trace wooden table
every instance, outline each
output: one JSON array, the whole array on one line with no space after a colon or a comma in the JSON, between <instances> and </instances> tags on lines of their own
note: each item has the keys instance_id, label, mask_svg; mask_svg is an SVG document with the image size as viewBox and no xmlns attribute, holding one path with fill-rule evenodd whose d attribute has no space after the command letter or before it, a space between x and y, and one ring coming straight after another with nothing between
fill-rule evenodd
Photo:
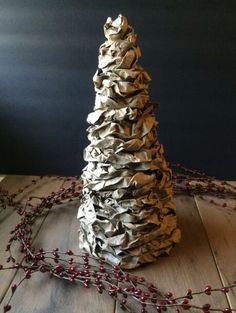
<instances>
[{"instance_id":1,"label":"wooden table","mask_svg":"<svg viewBox=\"0 0 236 313\"><path fill-rule=\"evenodd\" d=\"M187 287L191 287L193 291L201 290L209 284L215 287L226 285L236 280L236 211L211 204L197 197L179 196L174 199L177 210L179 224L182 231L182 241L171 252L170 257L160 257L155 264L147 265L131 272L143 275L150 281L156 284L163 291L171 290L177 295L185 295ZM22 287L18 289L12 301L12 313L35 313L43 312L58 313L62 312L75 313L92 313L99 312L104 313L123 312L115 302L106 294L101 296L94 288L86 289L80 286L56 279L51 279L46 275L37 274L23 283ZM76 217L79 202L73 202L62 206L37 222L33 236L35 245L51 249L57 247L64 250L69 247L76 250L78 245L78 238L77 234L78 224ZM18 222L18 215L9 207L0 214L0 263L4 264L6 254L5 250L6 242L9 236L9 231ZM31 195L43 196L57 190L68 182L61 180L46 177L21 196L18 200L24 200ZM10 287L13 281L20 281L21 272L9 271L0 271L0 312L11 293ZM35 177L29 176L7 176L0 184L4 188L14 192L25 185ZM220 292L214 298L214 307L236 307L236 289L226 295ZM211 303L210 298L205 295L196 299L196 304L205 302Z\"/></svg>"}]
</instances>

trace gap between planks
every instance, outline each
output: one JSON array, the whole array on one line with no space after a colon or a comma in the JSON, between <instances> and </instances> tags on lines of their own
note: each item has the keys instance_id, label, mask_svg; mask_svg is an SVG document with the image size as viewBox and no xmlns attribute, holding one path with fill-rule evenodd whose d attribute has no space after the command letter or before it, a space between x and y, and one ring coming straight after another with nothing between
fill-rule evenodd
<instances>
[{"instance_id":1,"label":"gap between planks","mask_svg":"<svg viewBox=\"0 0 236 313\"><path fill-rule=\"evenodd\" d=\"M83 312L92 313L103 313L114 312L115 303L109 295L99 295L96 289L92 288L88 290L82 286L69 283L69 282L55 278L50 280L47 274L43 275L36 273L30 280L24 282L24 287L19 289L13 298L12 307L14 313L21 313L52 312L63 313L67 311L71 313ZM74 202L70 202L62 205L49 213L38 234L33 244L37 247L43 246L49 251L57 245L59 249L63 251L70 248L76 252L78 241L78 237L77 230L79 226L76 216L79 203ZM22 273L18 271L17 276L17 281L21 278ZM10 287L5 298L8 299L11 293ZM33 296L37 293L37 297Z\"/></svg>"},{"instance_id":2,"label":"gap between planks","mask_svg":"<svg viewBox=\"0 0 236 313\"><path fill-rule=\"evenodd\" d=\"M215 254L207 231L206 226L202 217L197 200L196 201L196 196L194 196L194 200L197 208L198 213L203 225L205 234L208 241L208 244L215 264L216 270L217 268L218 273L222 286L224 286L224 281L222 277L222 275L220 269L218 265L217 259ZM228 302L229 307L231 307L228 296L226 293L227 304ZM214 286L217 287L219 286Z\"/></svg>"},{"instance_id":3,"label":"gap between planks","mask_svg":"<svg viewBox=\"0 0 236 313\"><path fill-rule=\"evenodd\" d=\"M206 233L207 234L218 272L223 285L227 286L236 280L235 260L236 258L236 213L233 209L229 208L224 208L218 205L212 204L205 200L195 197L195 202L199 212L200 217L204 225ZM233 288L226 296L231 309L236 308L236 292ZM215 197L209 196L207 198L210 200L215 200L217 203L222 204L226 202L232 206L236 205L235 199L219 199Z\"/></svg>"},{"instance_id":4,"label":"gap between planks","mask_svg":"<svg viewBox=\"0 0 236 313\"><path fill-rule=\"evenodd\" d=\"M176 297L185 295L187 288L192 288L193 291L203 290L208 283L214 285L220 286L221 282L209 244L204 230L204 226L198 212L194 198L187 196L175 196L174 200L176 207L178 223L182 232L182 241L173 248L168 257L159 257L156 262L142 267L132 271L133 274L145 276L148 281L152 282L163 292L172 291ZM194 303L197 305L201 305L204 303L209 303L217 307L224 308L228 306L227 299L223 293L215 294L214 301L206 295L194 297ZM117 304L116 309L116 313L121 313L122 311Z\"/></svg>"},{"instance_id":5,"label":"gap between planks","mask_svg":"<svg viewBox=\"0 0 236 313\"><path fill-rule=\"evenodd\" d=\"M33 195L39 195L37 196L48 194L53 191L58 190L65 184L65 180L55 180L47 182L43 181L45 178L48 179L48 176L39 181L40 185L33 185L28 189L22 193L17 201L24 201L29 197L29 193ZM10 175L5 178L4 182L1 182L1 185L5 184L8 188L2 187L8 190L12 193L16 192L17 190L25 186L33 179L37 179L37 176L20 176ZM13 281L17 274L18 270L10 270L5 273L1 272L0 278L6 283L5 287L1 283L2 290L0 294L0 304L1 304L7 293ZM6 235L9 234L9 230L15 225L19 218L15 210L12 211L10 207L5 210L11 210L9 217L8 215L3 221L4 222L10 222L10 225ZM33 238L32 242L34 242L47 216L46 214L40 221L38 219L37 223L40 225L36 225L35 229L37 230L33 234ZM15 251L19 256L18 247L16 244L17 248L13 246L13 255ZM51 191L48 184L53 185L54 187ZM47 190L44 191L45 186L47 186ZM2 255L2 259L4 259L4 255ZM20 263L22 259L20 255ZM8 243L4 243L5 246ZM2 250L5 247L1 247ZM1 264L4 262L1 260Z\"/></svg>"},{"instance_id":6,"label":"gap between planks","mask_svg":"<svg viewBox=\"0 0 236 313\"><path fill-rule=\"evenodd\" d=\"M183 209L181 213L184 218L188 220L187 216L189 215L189 221L191 221L190 217L190 213L196 220L196 222L200 225L194 230L199 230L203 228L204 229L202 232L206 231L206 229L201 217L201 215L199 211L199 209L195 200L191 200L185 197L182 197L182 202L178 200L177 201L178 206L183 208L181 209ZM140 268L141 272L146 272L150 277L155 279L155 274L157 273L161 273L161 271L165 271L165 266L161 266L166 262L160 259L159 262L158 260L159 265L158 267L153 264L154 265L149 265L141 269ZM173 264L176 268L175 263L177 260L177 267L178 267L181 255L178 255L177 251L174 250L170 257L170 263L174 263ZM212 250L210 242L207 234L206 233L201 235L201 238L207 238L208 240L209 248L208 255L210 252L211 250L212 257L214 260L214 254L212 254ZM34 240L35 240L42 231L42 229L45 225L45 223L41 224L40 228L37 232L37 235ZM222 281L220 275L219 271L216 265L210 262L208 265L211 264L216 266L216 271L220 282ZM89 297L94 299L95 293L94 295L93 291ZM112 312L116 312L116 308L114 305ZM183 255L184 251L180 249L180 250ZM174 248L178 250L178 245ZM212 270L211 268L210 272L214 272L213 268ZM165 277L165 273L163 276L163 274L159 276ZM189 213L189 209L193 211ZM100 309L98 305L96 309ZM110 312L111 312L111 306L109 311ZM48 220L44 219L44 222ZM217 281L217 279L215 276L215 280ZM219 300L220 302L222 301L223 303L223 300ZM107 313L108 311L104 311L104 313L106 312ZM199 222L201 222L201 227ZM167 268L167 273L168 271L168 266ZM185 224L187 224L186 221ZM72 289L71 292L73 292ZM86 299L83 300L86 301ZM197 263L199 262L198 260ZM174 274L174 269L173 272ZM158 281L159 283L159 278ZM91 289L90 292L92 291ZM223 294L222 297L223 299Z\"/></svg>"}]
</instances>

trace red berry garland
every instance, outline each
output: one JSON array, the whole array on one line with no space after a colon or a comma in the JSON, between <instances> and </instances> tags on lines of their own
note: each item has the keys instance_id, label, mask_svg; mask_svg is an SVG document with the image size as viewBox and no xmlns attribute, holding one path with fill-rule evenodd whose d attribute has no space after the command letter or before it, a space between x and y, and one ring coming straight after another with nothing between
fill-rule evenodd
<instances>
[{"instance_id":1,"label":"red berry garland","mask_svg":"<svg viewBox=\"0 0 236 313\"><path fill-rule=\"evenodd\" d=\"M52 209L55 204L60 204L70 201L79 200L81 193L81 182L79 177L66 178L70 182L70 186L66 188L61 188L58 192L54 192L46 197L30 197L24 206L15 200L16 196L20 194L30 187L38 182L42 177L37 180L32 180L32 182L19 190L17 194L12 194L0 188L0 203L1 207L0 212L10 206L16 209L20 218L19 222L10 233L11 235L7 244L6 250L9 254L6 262L12 264L7 267L0 265L0 270L15 269L21 269L25 273L23 279L17 284L12 284L11 289L12 293L8 302L4 305L3 312L7 312L11 310L10 302L18 287L22 284L24 280L29 279L36 273L47 273L58 278L67 280L71 283L79 283L86 288L95 287L100 294L107 293L115 300L119 302L121 308L129 312L133 312L132 307L130 304L132 299L139 303L141 313L146 313L150 307L155 308L157 312L161 313L172 307L176 307L176 313L178 313L182 310L198 309L205 313L212 311L219 311L225 313L230 313L236 310L228 308L212 308L210 304L206 303L201 306L192 305L191 301L196 295L205 294L210 296L214 293L219 292L228 293L232 288L236 287L236 282L222 288L214 288L208 285L201 291L194 292L190 289L187 289L186 294L180 297L175 297L171 291L163 295L154 284L146 282L145 278L130 274L125 272L118 266L105 263L105 259L101 257L96 259L87 254L77 254L71 250L61 251L57 248L50 251L46 251L42 248L37 250L32 245L31 237L32 233L32 227L38 217L43 213ZM172 164L175 169L173 176L173 184L175 194L199 195L201 198L205 199L204 195L212 195L221 198L230 197L236 199L236 188L225 181L216 183L214 177L210 177L197 171L188 169L178 164ZM20 264L16 261L11 251L11 246L14 241L19 243L24 262ZM220 206L235 210L236 208L224 203ZM36 205L32 205L31 201L36 198L41 201ZM210 200L211 203L219 205L215 200ZM56 179L63 179L60 176Z\"/></svg>"}]
</instances>

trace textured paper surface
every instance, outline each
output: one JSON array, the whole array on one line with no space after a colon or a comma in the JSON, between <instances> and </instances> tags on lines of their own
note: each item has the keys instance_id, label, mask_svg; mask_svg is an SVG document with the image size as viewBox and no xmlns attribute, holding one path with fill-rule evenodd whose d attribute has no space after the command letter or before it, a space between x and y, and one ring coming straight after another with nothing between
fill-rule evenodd
<instances>
[{"instance_id":1,"label":"textured paper surface","mask_svg":"<svg viewBox=\"0 0 236 313\"><path fill-rule=\"evenodd\" d=\"M150 102L148 92L149 74L136 62L141 55L140 50L136 43L136 35L124 16L119 15L117 19L113 21L109 17L104 26L104 32L107 39L100 47L99 51L98 68L93 78L96 94L94 112L90 113L87 120L90 125L88 129L89 146L84 150L84 159L88 162L82 173L84 185L82 202L78 212L80 223L79 237L80 247L97 257L103 255L109 263L119 264L124 268L134 268L144 263L152 262L161 254L169 252L173 245L180 240L180 232L177 227L175 210L172 199L171 172L163 156L163 146L159 143L156 131L157 121L153 113L154 105Z\"/></svg>"}]
</instances>

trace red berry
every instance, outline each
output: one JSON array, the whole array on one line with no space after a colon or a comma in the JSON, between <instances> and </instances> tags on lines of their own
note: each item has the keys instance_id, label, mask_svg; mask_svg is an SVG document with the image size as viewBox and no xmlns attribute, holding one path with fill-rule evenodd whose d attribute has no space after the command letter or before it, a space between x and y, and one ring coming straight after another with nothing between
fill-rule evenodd
<instances>
[{"instance_id":1,"label":"red berry","mask_svg":"<svg viewBox=\"0 0 236 313\"><path fill-rule=\"evenodd\" d=\"M183 301L182 299L181 305L182 303L182 308L186 310L190 309L191 305L190 307L188 299L184 299Z\"/></svg>"},{"instance_id":2,"label":"red berry","mask_svg":"<svg viewBox=\"0 0 236 313\"><path fill-rule=\"evenodd\" d=\"M119 269L120 268L116 265L113 265L112 267L114 271L118 271Z\"/></svg>"},{"instance_id":3,"label":"red berry","mask_svg":"<svg viewBox=\"0 0 236 313\"><path fill-rule=\"evenodd\" d=\"M223 313L232 313L232 310L229 308L225 308L223 311Z\"/></svg>"},{"instance_id":4,"label":"red berry","mask_svg":"<svg viewBox=\"0 0 236 313\"><path fill-rule=\"evenodd\" d=\"M168 300L168 303L171 304L176 304L176 300L172 299L173 300Z\"/></svg>"},{"instance_id":5,"label":"red berry","mask_svg":"<svg viewBox=\"0 0 236 313\"><path fill-rule=\"evenodd\" d=\"M228 293L229 292L229 288L225 287L220 290L224 293Z\"/></svg>"},{"instance_id":6,"label":"red berry","mask_svg":"<svg viewBox=\"0 0 236 313\"><path fill-rule=\"evenodd\" d=\"M11 287L12 293L14 293L17 287L16 284L13 284Z\"/></svg>"},{"instance_id":7,"label":"red berry","mask_svg":"<svg viewBox=\"0 0 236 313\"><path fill-rule=\"evenodd\" d=\"M55 251L54 253L53 251L53 255L56 257L54 258L59 258L59 254Z\"/></svg>"},{"instance_id":8,"label":"red berry","mask_svg":"<svg viewBox=\"0 0 236 313\"><path fill-rule=\"evenodd\" d=\"M66 254L69 255L73 255L74 253L73 254L72 250L67 250Z\"/></svg>"},{"instance_id":9,"label":"red berry","mask_svg":"<svg viewBox=\"0 0 236 313\"><path fill-rule=\"evenodd\" d=\"M173 295L173 293L169 291L166 295L167 298L171 298Z\"/></svg>"},{"instance_id":10,"label":"red berry","mask_svg":"<svg viewBox=\"0 0 236 313\"><path fill-rule=\"evenodd\" d=\"M207 295L211 295L211 291L212 287L210 285L206 286L206 288L204 290L205 294Z\"/></svg>"},{"instance_id":11,"label":"red berry","mask_svg":"<svg viewBox=\"0 0 236 313\"><path fill-rule=\"evenodd\" d=\"M5 306L4 304L4 313L10 311L11 309L11 305L10 304L6 304Z\"/></svg>"},{"instance_id":12,"label":"red berry","mask_svg":"<svg viewBox=\"0 0 236 313\"><path fill-rule=\"evenodd\" d=\"M187 294L188 295L192 294L192 290L191 289L187 289L186 295Z\"/></svg>"},{"instance_id":13,"label":"red berry","mask_svg":"<svg viewBox=\"0 0 236 313\"><path fill-rule=\"evenodd\" d=\"M128 292L132 291L132 287L128 287L124 288L125 293L126 292Z\"/></svg>"},{"instance_id":14,"label":"red berry","mask_svg":"<svg viewBox=\"0 0 236 313\"><path fill-rule=\"evenodd\" d=\"M104 266L100 266L100 270L101 272L105 272L105 267Z\"/></svg>"},{"instance_id":15,"label":"red berry","mask_svg":"<svg viewBox=\"0 0 236 313\"><path fill-rule=\"evenodd\" d=\"M156 309L158 313L162 313L160 312L162 311L160 306L156 306Z\"/></svg>"},{"instance_id":16,"label":"red berry","mask_svg":"<svg viewBox=\"0 0 236 313\"><path fill-rule=\"evenodd\" d=\"M140 288L139 288L135 290L135 295L141 295L142 291Z\"/></svg>"},{"instance_id":17,"label":"red berry","mask_svg":"<svg viewBox=\"0 0 236 313\"><path fill-rule=\"evenodd\" d=\"M31 276L30 272L27 272L25 276L26 279L30 279L31 277Z\"/></svg>"},{"instance_id":18,"label":"red berry","mask_svg":"<svg viewBox=\"0 0 236 313\"><path fill-rule=\"evenodd\" d=\"M188 299L192 299L193 298L192 294L192 290L191 289L187 289L186 296Z\"/></svg>"},{"instance_id":19,"label":"red berry","mask_svg":"<svg viewBox=\"0 0 236 313\"><path fill-rule=\"evenodd\" d=\"M138 278L139 282L144 282L145 280L145 278L144 277L140 277Z\"/></svg>"},{"instance_id":20,"label":"red berry","mask_svg":"<svg viewBox=\"0 0 236 313\"><path fill-rule=\"evenodd\" d=\"M211 305L207 303L208 304L204 304L202 307L202 308L204 311L208 311L210 309Z\"/></svg>"},{"instance_id":21,"label":"red berry","mask_svg":"<svg viewBox=\"0 0 236 313\"><path fill-rule=\"evenodd\" d=\"M125 277L125 281L128 282L130 281L130 277L129 274L126 274Z\"/></svg>"},{"instance_id":22,"label":"red berry","mask_svg":"<svg viewBox=\"0 0 236 313\"><path fill-rule=\"evenodd\" d=\"M123 305L127 303L127 300L126 299L122 299L122 303Z\"/></svg>"},{"instance_id":23,"label":"red berry","mask_svg":"<svg viewBox=\"0 0 236 313\"><path fill-rule=\"evenodd\" d=\"M98 262L102 264L104 263L105 259L104 257L100 256Z\"/></svg>"}]
</instances>

